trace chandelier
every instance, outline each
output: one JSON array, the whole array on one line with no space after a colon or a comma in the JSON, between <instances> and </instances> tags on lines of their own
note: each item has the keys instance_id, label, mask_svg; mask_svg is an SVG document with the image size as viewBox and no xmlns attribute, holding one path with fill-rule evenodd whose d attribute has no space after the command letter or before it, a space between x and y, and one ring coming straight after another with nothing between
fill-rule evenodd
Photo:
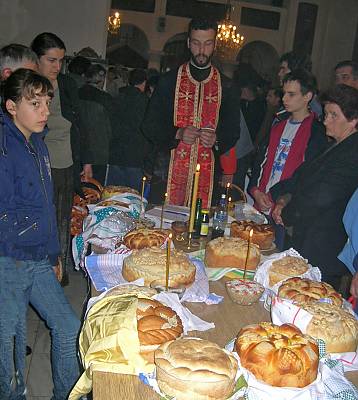
<instances>
[{"instance_id":1,"label":"chandelier","mask_svg":"<svg viewBox=\"0 0 358 400\"><path fill-rule=\"evenodd\" d=\"M118 33L120 26L121 22L119 13L117 12L115 12L115 13L108 17L108 31L112 34L114 35Z\"/></svg>"},{"instance_id":2,"label":"chandelier","mask_svg":"<svg viewBox=\"0 0 358 400\"><path fill-rule=\"evenodd\" d=\"M241 36L238 31L237 27L231 20L231 7L230 0L227 0L226 16L224 20L219 22L217 33L216 51L216 55L223 60L230 61L234 61L238 52L242 46L244 41L244 36Z\"/></svg>"}]
</instances>

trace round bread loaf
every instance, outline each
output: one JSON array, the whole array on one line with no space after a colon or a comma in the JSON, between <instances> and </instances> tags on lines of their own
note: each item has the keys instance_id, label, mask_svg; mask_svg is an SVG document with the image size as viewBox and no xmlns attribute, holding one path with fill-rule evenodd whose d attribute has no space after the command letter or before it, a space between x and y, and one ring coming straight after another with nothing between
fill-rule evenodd
<instances>
[{"instance_id":1,"label":"round bread loaf","mask_svg":"<svg viewBox=\"0 0 358 400\"><path fill-rule=\"evenodd\" d=\"M209 242L206 247L205 254L205 263L208 268L220 268L233 267L242 269L245 267L245 263L248 247L248 242L240 238L226 237L219 237ZM255 270L260 261L261 254L258 245L251 243L247 267L248 270Z\"/></svg>"},{"instance_id":2,"label":"round bread loaf","mask_svg":"<svg viewBox=\"0 0 358 400\"><path fill-rule=\"evenodd\" d=\"M130 193L134 194L139 195L138 191L132 188L124 186L117 186L111 185L103 188L103 190L101 194L101 200L105 200L112 197L112 196L125 193Z\"/></svg>"},{"instance_id":3,"label":"round bread loaf","mask_svg":"<svg viewBox=\"0 0 358 400\"><path fill-rule=\"evenodd\" d=\"M144 283L147 287L154 281L160 285L165 285L166 271L166 250L155 247L138 250L133 250L132 254L124 259L122 271L122 274L125 279L130 282L140 278L144 278ZM172 250L171 254L169 276L169 287L176 287L181 285L190 286L195 280L196 269L193 263L191 263L187 255L183 252L175 250Z\"/></svg>"},{"instance_id":4,"label":"round bread loaf","mask_svg":"<svg viewBox=\"0 0 358 400\"><path fill-rule=\"evenodd\" d=\"M144 228L140 229L136 229L126 234L124 238L123 242L125 246L132 250L137 249L141 249L149 247L159 247L164 244L170 232L169 230L157 229L149 229Z\"/></svg>"},{"instance_id":5,"label":"round bread loaf","mask_svg":"<svg viewBox=\"0 0 358 400\"><path fill-rule=\"evenodd\" d=\"M137 314L137 327L140 346L140 352L142 356L152 363L154 362L154 351L162 344L168 341L174 340L183 335L183 328L181 319L171 308L164 305L158 301L153 299L138 298Z\"/></svg>"},{"instance_id":6,"label":"round bread loaf","mask_svg":"<svg viewBox=\"0 0 358 400\"><path fill-rule=\"evenodd\" d=\"M310 302L325 298L330 299L332 303L340 307L344 303L341 295L335 291L333 287L327 283L314 281L306 278L294 277L295 278L290 278L284 281L279 288L278 292L278 296L284 298L291 300L295 302Z\"/></svg>"},{"instance_id":7,"label":"round bread loaf","mask_svg":"<svg viewBox=\"0 0 358 400\"><path fill-rule=\"evenodd\" d=\"M269 224L258 224L252 221L234 221L231 223L230 236L233 237L238 237L247 241L248 240L251 229L253 230L252 242L258 245L261 250L266 250L272 248L275 236L273 227Z\"/></svg>"},{"instance_id":8,"label":"round bread loaf","mask_svg":"<svg viewBox=\"0 0 358 400\"><path fill-rule=\"evenodd\" d=\"M299 303L298 305L305 310L313 315L313 317L307 327L307 334L325 341L326 345L326 349L328 353L332 353L355 352L358 344L358 322L354 316L340 307L326 303L314 302L316 303Z\"/></svg>"},{"instance_id":9,"label":"round bread loaf","mask_svg":"<svg viewBox=\"0 0 358 400\"><path fill-rule=\"evenodd\" d=\"M269 270L269 285L273 286L277 283L285 280L289 278L301 275L308 271L308 264L303 258L291 256L286 256L278 260L273 261L271 266Z\"/></svg>"},{"instance_id":10,"label":"round bread loaf","mask_svg":"<svg viewBox=\"0 0 358 400\"><path fill-rule=\"evenodd\" d=\"M192 338L185 338L165 343L158 348L155 353L155 360L158 384L161 390L169 396L173 396L178 400L212 400L225 399L230 396L234 388L237 369L237 362L234 356L214 343L204 340Z\"/></svg>"},{"instance_id":11,"label":"round bread loaf","mask_svg":"<svg viewBox=\"0 0 358 400\"><path fill-rule=\"evenodd\" d=\"M106 292L106 297L112 296L123 295L121 294L130 295L134 295L140 297L144 296L150 298L156 295L157 291L156 290L149 287L144 286L140 286L132 284L123 284L125 285L120 285L112 288Z\"/></svg>"},{"instance_id":12,"label":"round bread loaf","mask_svg":"<svg viewBox=\"0 0 358 400\"><path fill-rule=\"evenodd\" d=\"M258 379L272 386L281 387L294 387L301 388L306 386L313 382L317 376L319 357L318 347L313 338L303 334L296 326L289 324L285 324L278 326L268 322L262 322L262 323L245 327L238 334L235 344L235 348L240 358L241 365L248 370Z\"/></svg>"}]
</instances>

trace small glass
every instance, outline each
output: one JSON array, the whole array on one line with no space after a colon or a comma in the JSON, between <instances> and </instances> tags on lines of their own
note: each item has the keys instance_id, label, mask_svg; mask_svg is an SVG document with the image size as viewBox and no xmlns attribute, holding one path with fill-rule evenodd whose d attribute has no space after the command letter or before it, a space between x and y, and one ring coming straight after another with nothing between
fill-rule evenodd
<instances>
[{"instance_id":1,"label":"small glass","mask_svg":"<svg viewBox=\"0 0 358 400\"><path fill-rule=\"evenodd\" d=\"M172 221L171 228L172 230L174 235L174 239L179 242L183 241L185 240L185 236L184 236L187 231L188 227L186 222L182 221L174 221L173 223Z\"/></svg>"}]
</instances>

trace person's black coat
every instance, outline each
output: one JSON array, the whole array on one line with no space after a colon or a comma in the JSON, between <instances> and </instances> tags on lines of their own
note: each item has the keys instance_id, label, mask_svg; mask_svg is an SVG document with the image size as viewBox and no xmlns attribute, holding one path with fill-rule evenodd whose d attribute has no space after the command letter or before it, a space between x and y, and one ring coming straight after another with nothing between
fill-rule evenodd
<instances>
[{"instance_id":1,"label":"person's black coat","mask_svg":"<svg viewBox=\"0 0 358 400\"><path fill-rule=\"evenodd\" d=\"M121 166L142 168L144 157L147 151L147 141L140 129L146 110L149 100L148 96L139 89L133 86L129 86L120 89L116 102L116 112L118 124L117 129L113 130L110 148L110 164Z\"/></svg>"},{"instance_id":2,"label":"person's black coat","mask_svg":"<svg viewBox=\"0 0 358 400\"><path fill-rule=\"evenodd\" d=\"M358 131L338 144L333 146L327 151L310 162L303 164L296 174L296 182L290 203L283 209L282 216L285 226L293 226L292 246L308 259L311 264L320 268L325 281L335 284L338 277L346 272L345 266L337 258L347 239L342 220L347 203L358 185Z\"/></svg>"}]
</instances>

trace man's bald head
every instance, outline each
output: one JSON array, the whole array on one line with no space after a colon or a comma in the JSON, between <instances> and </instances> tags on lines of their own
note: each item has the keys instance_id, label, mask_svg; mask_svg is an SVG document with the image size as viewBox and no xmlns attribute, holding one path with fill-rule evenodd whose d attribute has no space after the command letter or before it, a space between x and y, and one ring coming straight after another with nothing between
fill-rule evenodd
<instances>
[{"instance_id":1,"label":"man's bald head","mask_svg":"<svg viewBox=\"0 0 358 400\"><path fill-rule=\"evenodd\" d=\"M0 80L6 80L11 74L11 73L20 68L25 68L30 69L36 71L38 70L38 57L30 48L20 44L10 44L0 49Z\"/></svg>"}]
</instances>

